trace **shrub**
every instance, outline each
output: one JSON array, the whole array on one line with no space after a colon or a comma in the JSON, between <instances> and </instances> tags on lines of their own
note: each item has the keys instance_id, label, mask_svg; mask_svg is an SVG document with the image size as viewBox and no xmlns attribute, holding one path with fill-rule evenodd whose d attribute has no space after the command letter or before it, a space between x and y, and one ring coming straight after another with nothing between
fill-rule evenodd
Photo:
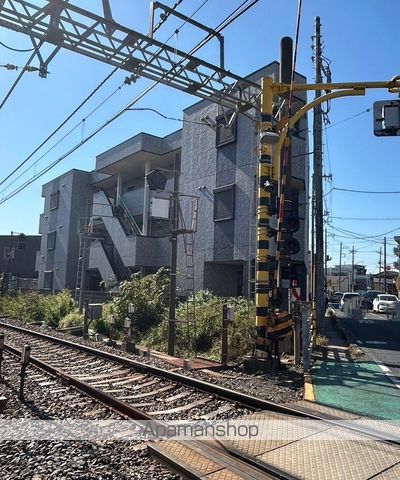
<instances>
[{"instance_id":1,"label":"shrub","mask_svg":"<svg viewBox=\"0 0 400 480\"><path fill-rule=\"evenodd\" d=\"M62 329L62 328L66 328L75 326L79 326L83 324L84 317L80 312L79 314L79 310L75 310L69 313L60 320L58 327Z\"/></svg>"},{"instance_id":2,"label":"shrub","mask_svg":"<svg viewBox=\"0 0 400 480\"><path fill-rule=\"evenodd\" d=\"M123 327L124 320L128 315L128 306L131 302L135 305L134 326L134 331L137 340L153 326L160 323L166 316L168 302L169 282L169 277L165 269L160 269L154 274L148 275L141 279L138 274L134 274L129 281L121 282L119 288L121 294L103 308L103 317L104 325L109 325L109 319L111 314L115 315L116 322L115 329L121 336Z\"/></svg>"},{"instance_id":3,"label":"shrub","mask_svg":"<svg viewBox=\"0 0 400 480\"><path fill-rule=\"evenodd\" d=\"M96 332L104 335L109 336L110 332L110 327L108 322L103 318L98 318L100 319L95 319L91 325L90 324L90 328L93 328Z\"/></svg>"},{"instance_id":4,"label":"shrub","mask_svg":"<svg viewBox=\"0 0 400 480\"><path fill-rule=\"evenodd\" d=\"M244 298L236 298L222 299L205 290L195 293L194 303L196 312L196 325L192 322L184 323L177 323L176 334L176 340L177 354L183 356L192 356L196 353L210 358L219 359L221 351L222 337L222 305L225 303L234 308L235 320L228 328L228 350L230 359L239 358L250 352L254 345L255 333L255 310L254 303ZM163 322L152 328L144 338L144 342L152 348L163 351L167 350L168 327L167 322ZM193 308L193 298L188 301L179 304L176 312L179 319L185 319Z\"/></svg>"},{"instance_id":5,"label":"shrub","mask_svg":"<svg viewBox=\"0 0 400 480\"><path fill-rule=\"evenodd\" d=\"M58 327L61 318L65 316L76 308L75 303L71 295L68 291L65 290L54 295L43 295L37 292L33 292L25 294L18 294L15 296L8 296L2 297L0 304L1 314L6 315L24 322L37 322L42 321L54 328Z\"/></svg>"}]
</instances>

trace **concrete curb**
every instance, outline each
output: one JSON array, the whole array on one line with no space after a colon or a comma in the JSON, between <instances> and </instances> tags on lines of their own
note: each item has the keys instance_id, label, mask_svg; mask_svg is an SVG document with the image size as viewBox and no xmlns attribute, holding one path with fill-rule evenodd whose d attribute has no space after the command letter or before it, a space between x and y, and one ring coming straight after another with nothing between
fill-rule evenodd
<instances>
[{"instance_id":1,"label":"concrete curb","mask_svg":"<svg viewBox=\"0 0 400 480\"><path fill-rule=\"evenodd\" d=\"M364 355L364 354L363 350L359 347L356 339L350 330L345 327L341 321L342 320L335 315L334 316L334 317L338 327L343 333L346 339L349 344L349 348L354 351L355 355L359 356Z\"/></svg>"},{"instance_id":2,"label":"concrete curb","mask_svg":"<svg viewBox=\"0 0 400 480\"><path fill-rule=\"evenodd\" d=\"M312 375L307 373L308 374L304 374L304 400L313 401L315 401L315 396L314 389L312 381Z\"/></svg>"}]
</instances>

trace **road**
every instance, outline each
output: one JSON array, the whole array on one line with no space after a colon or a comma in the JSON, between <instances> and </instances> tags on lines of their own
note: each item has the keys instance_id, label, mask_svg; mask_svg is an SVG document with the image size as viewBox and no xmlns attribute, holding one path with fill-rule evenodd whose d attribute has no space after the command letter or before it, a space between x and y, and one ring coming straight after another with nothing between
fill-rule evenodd
<instances>
[{"instance_id":1,"label":"road","mask_svg":"<svg viewBox=\"0 0 400 480\"><path fill-rule=\"evenodd\" d=\"M387 320L386 314L380 314L368 312L363 320L355 320L350 318L346 318L340 311L336 311L336 315L340 318L347 330L350 331L357 343L369 358L378 364L381 369L395 384L400 390L400 321L395 321Z\"/></svg>"}]
</instances>

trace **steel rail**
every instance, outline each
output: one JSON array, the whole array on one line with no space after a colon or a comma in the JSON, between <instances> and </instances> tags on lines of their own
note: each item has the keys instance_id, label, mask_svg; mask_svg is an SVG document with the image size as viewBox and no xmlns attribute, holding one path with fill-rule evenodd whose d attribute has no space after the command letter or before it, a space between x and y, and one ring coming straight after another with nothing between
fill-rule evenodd
<instances>
[{"instance_id":1,"label":"steel rail","mask_svg":"<svg viewBox=\"0 0 400 480\"><path fill-rule=\"evenodd\" d=\"M133 368L141 373L145 373L170 380L182 385L189 386L197 390L208 394L212 394L227 401L239 403L242 406L252 410L261 410L270 411L287 415L325 422L333 426L347 429L367 436L379 441L397 445L400 445L400 436L398 435L380 431L376 429L357 425L352 425L347 421L331 415L313 411L301 406L291 406L279 404L263 399L194 378L147 364L140 363L138 361L100 350L91 347L55 337L39 332L6 323L0 321L0 327L4 327L13 330L41 338L50 342L57 343L75 349Z\"/></svg>"},{"instance_id":2,"label":"steel rail","mask_svg":"<svg viewBox=\"0 0 400 480\"><path fill-rule=\"evenodd\" d=\"M88 384L45 362L31 355L30 359L30 363L52 375L62 380L62 382L72 386L83 393L95 399L102 404L125 417L135 420L147 420L156 421L154 418L144 412L137 409L126 403L121 401L115 397ZM6 344L4 345L5 351L8 351L16 356L21 356L21 351L10 345Z\"/></svg>"},{"instance_id":3,"label":"steel rail","mask_svg":"<svg viewBox=\"0 0 400 480\"><path fill-rule=\"evenodd\" d=\"M139 362L129 358L119 356L115 354L77 343L21 327L0 322L0 327L9 328L16 331L38 337L51 342L56 343L94 355L133 368L142 373L147 373L176 382L182 385L189 386L203 392L215 395L222 399L233 402L238 402L243 406L252 410L267 410L274 411L285 414L295 414L296 416L311 417L308 413L304 414L299 410L249 395L245 393L233 390L201 380L157 367Z\"/></svg>"},{"instance_id":4,"label":"steel rail","mask_svg":"<svg viewBox=\"0 0 400 480\"><path fill-rule=\"evenodd\" d=\"M66 383L82 393L92 398L121 416L126 417L132 420L142 420L151 421L155 424L162 426L168 426L162 421L158 420L142 411L137 409L126 403L98 389L35 357L31 356L29 362L42 370ZM217 442L225 453L225 457L228 457L228 462L224 463L226 467L240 468L242 466L251 466L255 471L264 474L266 480L298 480L298 478L265 462L258 461L251 461L249 456L242 456L235 450L226 447ZM190 442L201 451L208 452L211 458L219 458L221 453L218 447L212 446L209 442L200 440L195 440ZM164 457L159 451L156 455L150 448L150 453L183 474L187 474L187 468L177 461ZM21 351L10 345L4 343L4 349L17 357L21 357ZM203 479L203 474L198 475L193 471L190 477L197 480ZM249 480L253 480L257 478L250 474L243 477Z\"/></svg>"}]
</instances>

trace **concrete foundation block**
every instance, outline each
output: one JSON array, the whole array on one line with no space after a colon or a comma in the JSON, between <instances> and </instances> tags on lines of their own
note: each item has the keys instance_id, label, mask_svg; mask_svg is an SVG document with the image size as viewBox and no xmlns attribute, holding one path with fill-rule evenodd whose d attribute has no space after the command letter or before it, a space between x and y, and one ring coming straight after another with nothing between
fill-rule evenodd
<instances>
[{"instance_id":1,"label":"concrete foundation block","mask_svg":"<svg viewBox=\"0 0 400 480\"><path fill-rule=\"evenodd\" d=\"M259 372L266 372L271 371L271 369L272 363L270 359L260 359L252 357L246 357L245 359L244 357L243 368L244 372L249 374L253 374Z\"/></svg>"}]
</instances>

